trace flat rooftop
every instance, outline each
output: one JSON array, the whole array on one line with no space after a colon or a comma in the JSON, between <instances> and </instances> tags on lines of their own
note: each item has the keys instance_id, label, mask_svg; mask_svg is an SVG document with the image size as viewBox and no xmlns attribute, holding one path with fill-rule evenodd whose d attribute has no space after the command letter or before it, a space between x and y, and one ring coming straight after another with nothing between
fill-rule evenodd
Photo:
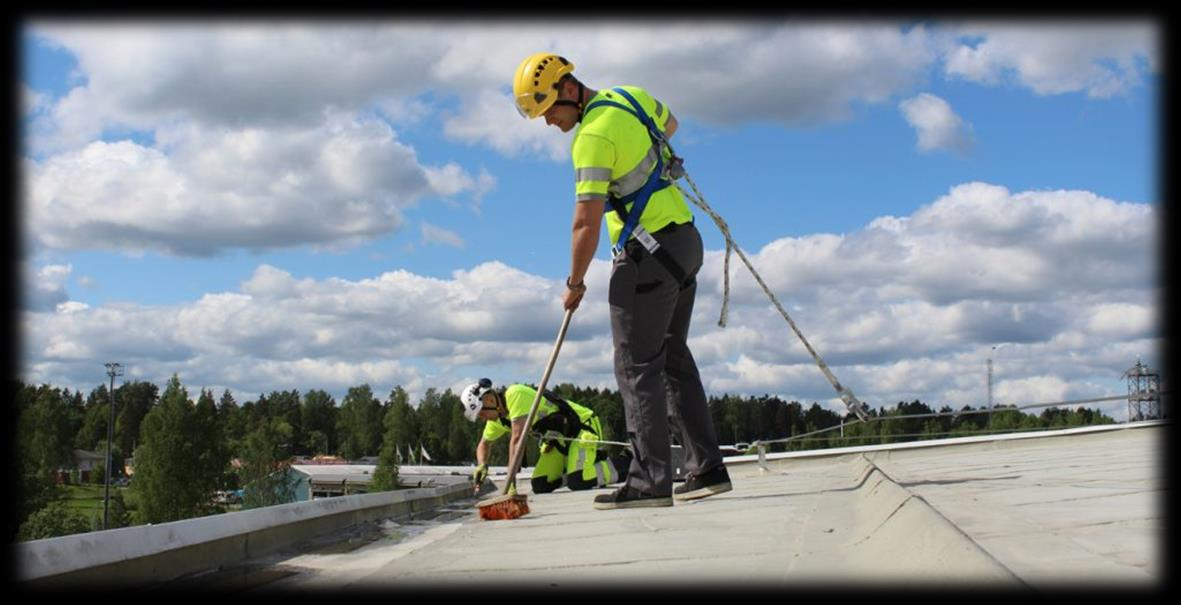
<instances>
[{"instance_id":1,"label":"flat rooftop","mask_svg":"<svg viewBox=\"0 0 1181 605\"><path fill-rule=\"evenodd\" d=\"M590 502L601 490L529 495L529 515L510 521L479 520L473 498L433 512L430 518L387 520L371 528L258 563L238 581L247 594L357 590L504 588L503 596L536 594L535 590L616 587L632 589L695 588L725 590L756 588L905 586L982 586L1040 590L1097 586L1156 590L1165 583L1164 519L1166 423L1152 422L1106 427L768 455L764 466L754 455L726 459L734 487L731 492L667 508L599 511Z\"/></svg>"}]
</instances>

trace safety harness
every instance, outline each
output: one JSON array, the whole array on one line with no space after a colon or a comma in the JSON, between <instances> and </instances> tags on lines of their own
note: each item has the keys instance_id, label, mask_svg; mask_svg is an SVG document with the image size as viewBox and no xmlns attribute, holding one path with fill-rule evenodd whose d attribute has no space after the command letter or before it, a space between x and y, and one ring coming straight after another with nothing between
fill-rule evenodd
<instances>
[{"instance_id":1,"label":"safety harness","mask_svg":"<svg viewBox=\"0 0 1181 605\"><path fill-rule=\"evenodd\" d=\"M656 164L645 182L639 189L620 197L609 194L607 200L624 225L612 250L615 256L622 254L629 239L633 235L648 252L661 263L683 289L691 285L692 279L687 279L684 271L671 255L638 222L653 193L673 185L674 181L684 175L682 159L674 155L667 140L651 118L634 97L622 88L616 87L612 91L626 99L632 107L607 99L594 101L585 108L583 117L595 108L602 106L618 108L630 114L644 125L656 150ZM670 157L667 172L665 168L662 150L669 149ZM633 204L630 212L625 208L629 203ZM670 179L664 178L666 171Z\"/></svg>"},{"instance_id":2,"label":"safety harness","mask_svg":"<svg viewBox=\"0 0 1181 605\"><path fill-rule=\"evenodd\" d=\"M568 401L552 391L546 390L542 394L549 402L557 407L558 411L536 421L533 427L534 431L544 434L551 431L556 432L569 439L574 439L583 431L588 431L600 438L599 432L593 425L583 422L577 413L570 405ZM556 440L547 440L547 442L555 446L563 455L567 455L569 451L569 445Z\"/></svg>"}]
</instances>

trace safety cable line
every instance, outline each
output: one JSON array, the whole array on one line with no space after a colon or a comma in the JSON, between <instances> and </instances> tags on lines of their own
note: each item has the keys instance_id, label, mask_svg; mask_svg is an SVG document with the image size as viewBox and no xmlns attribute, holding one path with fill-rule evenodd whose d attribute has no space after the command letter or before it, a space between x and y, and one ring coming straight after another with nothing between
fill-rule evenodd
<instances>
[{"instance_id":1,"label":"safety cable line","mask_svg":"<svg viewBox=\"0 0 1181 605\"><path fill-rule=\"evenodd\" d=\"M757 440L751 443L750 448L799 440L818 434L852 426L857 424L888 420L912 419L1000 412L1008 410L1019 410L1048 407L1077 405L1120 400L1126 399L1126 395L1104 397L1043 403L1028 404L1020 406L999 406L974 410L966 410L895 416L887 415L872 417L866 422L858 418L846 423L780 439L770 440ZM545 436L546 440L581 443L589 443L630 447L629 443L613 441L570 438L562 436ZM879 437L883 435L859 435L844 438L865 437ZM1018 432L1022 430L1047 430L1045 429L1015 429L1008 432ZM1159 391L1159 395L1167 395L1169 391ZM535 432L530 432L531 436L543 437ZM892 436L907 436L905 435L888 435Z\"/></svg>"},{"instance_id":2,"label":"safety cable line","mask_svg":"<svg viewBox=\"0 0 1181 605\"><path fill-rule=\"evenodd\" d=\"M984 408L977 410L967 410L894 416L888 415L873 417L867 420L856 419L850 422L781 439L771 440L757 440L750 446L789 442L822 433L840 429L858 424L888 420L912 419L1000 412L1007 410L1019 410L1048 407L1077 405L1127 399L1126 395L1032 404L1017 406L998 406L991 408ZM1167 391L1161 391L1159 395L1166 395Z\"/></svg>"}]
</instances>

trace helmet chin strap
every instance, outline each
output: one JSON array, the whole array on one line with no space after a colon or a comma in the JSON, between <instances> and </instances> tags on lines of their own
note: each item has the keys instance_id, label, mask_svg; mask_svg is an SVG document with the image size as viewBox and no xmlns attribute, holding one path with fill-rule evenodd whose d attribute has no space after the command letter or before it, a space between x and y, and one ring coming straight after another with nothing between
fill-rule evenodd
<instances>
[{"instance_id":1,"label":"helmet chin strap","mask_svg":"<svg viewBox=\"0 0 1181 605\"><path fill-rule=\"evenodd\" d=\"M577 122L581 123L584 112L582 99L583 99L585 87L580 80L578 83L578 101L566 99L559 99L554 102L554 105L572 106L578 110L578 117Z\"/></svg>"}]
</instances>

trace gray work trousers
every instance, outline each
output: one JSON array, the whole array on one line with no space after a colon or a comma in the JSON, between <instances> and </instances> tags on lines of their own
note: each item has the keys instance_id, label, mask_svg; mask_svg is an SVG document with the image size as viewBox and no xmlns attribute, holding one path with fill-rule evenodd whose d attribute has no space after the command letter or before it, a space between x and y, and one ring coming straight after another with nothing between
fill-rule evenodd
<instances>
[{"instance_id":1,"label":"gray work trousers","mask_svg":"<svg viewBox=\"0 0 1181 605\"><path fill-rule=\"evenodd\" d=\"M698 230L690 223L653 236L679 263L691 284L682 288L659 261L633 241L628 246L629 252L614 258L609 290L609 304L615 352L615 373L624 404L628 437L634 454L626 484L643 493L660 496L672 495L672 479L669 422L670 412L679 428L686 455L685 471L700 475L722 464L716 433L696 364L687 345L687 341L696 290L695 276L703 261L703 244Z\"/></svg>"}]
</instances>

